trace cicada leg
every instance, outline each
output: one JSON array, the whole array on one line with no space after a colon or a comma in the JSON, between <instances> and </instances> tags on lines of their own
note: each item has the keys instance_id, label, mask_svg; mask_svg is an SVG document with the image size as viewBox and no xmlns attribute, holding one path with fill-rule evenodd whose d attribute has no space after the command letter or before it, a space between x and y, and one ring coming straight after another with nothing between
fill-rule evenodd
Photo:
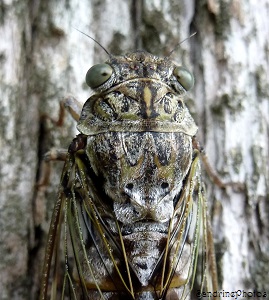
<instances>
[{"instance_id":1,"label":"cicada leg","mask_svg":"<svg viewBox=\"0 0 269 300\"><path fill-rule=\"evenodd\" d=\"M58 117L57 119L52 118L50 115L46 114L45 113L42 117L46 119L50 120L51 123L58 127L59 127L63 126L65 117L65 111L67 110L76 122L77 120L78 122L83 105L73 96L72 95L68 95L63 97L60 101L60 107Z\"/></svg>"},{"instance_id":2,"label":"cicada leg","mask_svg":"<svg viewBox=\"0 0 269 300\"><path fill-rule=\"evenodd\" d=\"M51 149L50 151L46 152L41 162L39 178L36 184L37 190L35 201L35 224L40 225L44 218L44 207L45 203L44 198L45 198L45 194L50 183L51 167L51 161L65 161L67 156L67 149ZM69 95L62 98L60 102L60 107L57 120L46 114L41 117L48 120L53 124L58 127L63 126L65 117L66 111L67 110L75 121L78 121L82 108L82 104L76 99L71 95Z\"/></svg>"},{"instance_id":3,"label":"cicada leg","mask_svg":"<svg viewBox=\"0 0 269 300\"><path fill-rule=\"evenodd\" d=\"M66 161L68 153L67 149L52 149L45 154L40 165L39 177L36 184L36 194L34 204L34 221L36 227L43 223L45 218L45 204L46 206L45 195L50 182L51 168L51 161ZM58 249L60 240L61 225L63 216L61 214L62 208L60 208L62 202L59 197L55 205L53 215L51 218L51 224L48 236L46 255L45 254L43 274L47 274L50 272L45 268L51 264L53 248ZM70 95L61 99L59 111L57 120L46 114L42 116L42 120L47 120L55 126L59 127L63 126L66 113L66 108L76 122L77 121L81 112L82 106L74 97ZM41 290L42 290L41 294L45 295L48 287L47 278L43 275ZM56 256L55 261L54 268L57 272L57 262L59 262ZM53 278L57 277L56 271ZM56 294L52 292L52 297L56 298L53 294Z\"/></svg>"},{"instance_id":4,"label":"cicada leg","mask_svg":"<svg viewBox=\"0 0 269 300\"><path fill-rule=\"evenodd\" d=\"M214 184L216 184L219 188L224 189L228 187L232 187L234 191L238 191L239 192L245 189L245 185L239 182L231 182L233 181L227 182L223 182L223 181L216 172L211 165L204 149L197 140L195 136L193 138L193 148L198 150L200 152L200 156L201 160L202 161L205 168L206 172Z\"/></svg>"},{"instance_id":5,"label":"cicada leg","mask_svg":"<svg viewBox=\"0 0 269 300\"><path fill-rule=\"evenodd\" d=\"M82 104L72 96L69 95L63 98L60 102L60 107L58 117L57 119L52 118L48 115L43 115L42 117L51 121L52 124L59 127L63 126L65 115L65 110L69 110L68 111L75 121L78 121L82 108ZM41 174L37 183L37 187L46 186L49 184L50 166L50 161L65 161L67 154L67 150L61 149L52 149L45 154L42 162L41 169Z\"/></svg>"}]
</instances>

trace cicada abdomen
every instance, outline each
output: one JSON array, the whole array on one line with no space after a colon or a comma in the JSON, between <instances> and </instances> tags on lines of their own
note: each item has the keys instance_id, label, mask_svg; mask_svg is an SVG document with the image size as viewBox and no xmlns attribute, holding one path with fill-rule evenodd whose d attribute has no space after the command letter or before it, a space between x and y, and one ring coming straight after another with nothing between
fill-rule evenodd
<instances>
[{"instance_id":1,"label":"cicada abdomen","mask_svg":"<svg viewBox=\"0 0 269 300\"><path fill-rule=\"evenodd\" d=\"M107 63L94 66L87 73L86 82L95 92L84 105L77 127L80 133L70 145L61 181L59 195L52 223L46 258L41 300L46 298L52 251L56 246L57 234L60 229L60 219L64 219L65 229L65 250L66 264L64 277L60 292L63 299L67 295L72 299L142 299L146 300L161 299L186 299L189 295L195 277L199 247L207 252L206 204L202 191L198 151L193 148L192 140L198 129L183 100L183 94L193 86L193 76L184 68L176 65L167 58L159 58L143 51L139 51L122 56L111 56ZM205 267L201 279L202 286L208 270L204 259ZM53 292L57 298L57 287ZM56 278L54 286L58 285Z\"/></svg>"}]
</instances>

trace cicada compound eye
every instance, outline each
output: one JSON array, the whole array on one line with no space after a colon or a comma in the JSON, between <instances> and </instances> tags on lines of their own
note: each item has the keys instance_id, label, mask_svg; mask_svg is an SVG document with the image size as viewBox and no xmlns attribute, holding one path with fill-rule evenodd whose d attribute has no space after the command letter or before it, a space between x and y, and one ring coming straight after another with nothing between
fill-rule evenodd
<instances>
[{"instance_id":1,"label":"cicada compound eye","mask_svg":"<svg viewBox=\"0 0 269 300\"><path fill-rule=\"evenodd\" d=\"M194 84L194 78L192 74L185 68L181 66L179 66L174 69L173 74L177 79L177 80L186 91L190 90L193 86Z\"/></svg>"},{"instance_id":2,"label":"cicada compound eye","mask_svg":"<svg viewBox=\"0 0 269 300\"><path fill-rule=\"evenodd\" d=\"M86 82L88 86L92 88L96 88L100 86L106 82L111 76L113 72L113 70L111 66L107 64L103 63L104 64L99 64L95 65L89 69L86 75Z\"/></svg>"}]
</instances>

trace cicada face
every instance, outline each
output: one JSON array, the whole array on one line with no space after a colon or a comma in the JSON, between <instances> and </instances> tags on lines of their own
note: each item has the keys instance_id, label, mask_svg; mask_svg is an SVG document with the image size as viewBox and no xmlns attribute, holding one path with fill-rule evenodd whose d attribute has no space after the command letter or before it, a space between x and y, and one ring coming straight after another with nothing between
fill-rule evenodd
<instances>
[{"instance_id":1,"label":"cicada face","mask_svg":"<svg viewBox=\"0 0 269 300\"><path fill-rule=\"evenodd\" d=\"M76 265L71 272L70 267L66 267L66 277L71 283L72 294L82 299L185 299L194 276L200 235L201 221L205 219L204 204L201 189L199 163L196 151L193 151L192 139L198 129L183 100L183 95L193 84L192 75L185 69L176 65L167 58L162 59L142 51L111 58L107 63L94 66L87 72L86 81L95 92L85 103L77 127L81 134L74 140L69 149L69 154L62 177L60 197L70 234Z\"/></svg>"}]
</instances>

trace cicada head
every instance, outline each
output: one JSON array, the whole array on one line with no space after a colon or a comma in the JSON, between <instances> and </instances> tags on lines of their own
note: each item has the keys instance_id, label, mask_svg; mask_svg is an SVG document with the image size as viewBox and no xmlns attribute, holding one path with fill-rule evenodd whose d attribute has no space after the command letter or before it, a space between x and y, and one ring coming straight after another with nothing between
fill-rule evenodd
<instances>
[{"instance_id":1,"label":"cicada head","mask_svg":"<svg viewBox=\"0 0 269 300\"><path fill-rule=\"evenodd\" d=\"M77 127L80 132L86 135L93 135L104 132L112 131L147 132L145 131L162 132L182 132L192 137L197 131L197 127L195 123L183 101L183 96L187 90L191 88L194 80L191 74L187 69L176 65L171 61L167 59L162 59L143 51L138 51L122 56L112 58L106 63L93 66L87 73L86 80L89 86L93 88L96 93L90 98L86 102L82 111Z\"/></svg>"}]
</instances>

